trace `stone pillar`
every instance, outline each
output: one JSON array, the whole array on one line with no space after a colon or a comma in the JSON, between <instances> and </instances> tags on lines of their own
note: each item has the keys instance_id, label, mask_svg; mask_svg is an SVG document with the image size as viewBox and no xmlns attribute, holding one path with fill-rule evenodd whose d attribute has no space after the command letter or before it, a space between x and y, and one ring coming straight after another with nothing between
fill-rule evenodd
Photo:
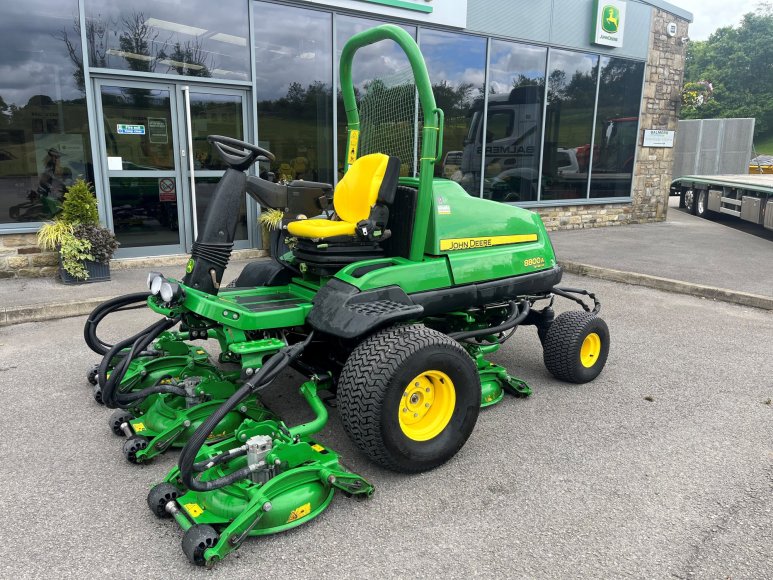
<instances>
[{"instance_id":1,"label":"stone pillar","mask_svg":"<svg viewBox=\"0 0 773 580\"><path fill-rule=\"evenodd\" d=\"M641 130L637 150L638 155L633 178L633 202L631 222L639 223L664 220L667 212L670 183L672 178L673 148L645 148L641 146L644 129L676 130L681 103L686 47L681 38L688 36L688 22L666 12L654 8L650 34L650 46L645 73L645 80L641 111ZM667 26L669 22L677 23L677 33L673 38L667 35Z\"/></svg>"}]
</instances>

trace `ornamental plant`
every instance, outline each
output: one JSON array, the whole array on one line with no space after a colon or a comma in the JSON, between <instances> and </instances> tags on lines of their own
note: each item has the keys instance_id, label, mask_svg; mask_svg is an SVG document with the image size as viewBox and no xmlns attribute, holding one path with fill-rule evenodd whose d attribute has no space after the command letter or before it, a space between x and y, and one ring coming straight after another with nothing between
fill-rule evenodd
<instances>
[{"instance_id":1,"label":"ornamental plant","mask_svg":"<svg viewBox=\"0 0 773 580\"><path fill-rule=\"evenodd\" d=\"M687 107L695 109L699 108L712 99L713 95L713 85L710 81L703 80L696 82L691 82L685 83L682 93L682 102Z\"/></svg>"},{"instance_id":2,"label":"ornamental plant","mask_svg":"<svg viewBox=\"0 0 773 580\"><path fill-rule=\"evenodd\" d=\"M113 233L99 225L97 201L91 186L84 179L80 178L67 189L61 211L52 222L44 223L38 232L38 243L42 249L59 252L62 267L70 276L85 281L89 276L86 266L87 261L108 264L119 244Z\"/></svg>"}]
</instances>

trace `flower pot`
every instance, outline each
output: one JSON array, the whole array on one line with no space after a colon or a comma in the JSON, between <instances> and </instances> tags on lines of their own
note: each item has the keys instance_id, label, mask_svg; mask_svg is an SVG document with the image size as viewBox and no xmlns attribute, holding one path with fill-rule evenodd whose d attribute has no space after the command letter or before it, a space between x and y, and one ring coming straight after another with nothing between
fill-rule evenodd
<instances>
[{"instance_id":1,"label":"flower pot","mask_svg":"<svg viewBox=\"0 0 773 580\"><path fill-rule=\"evenodd\" d=\"M63 283L68 285L83 284L105 281L110 281L110 268L109 263L105 264L88 260L84 261L84 263L89 275L88 279L84 280L73 277L63 268L60 259L59 268L59 274Z\"/></svg>"}]
</instances>

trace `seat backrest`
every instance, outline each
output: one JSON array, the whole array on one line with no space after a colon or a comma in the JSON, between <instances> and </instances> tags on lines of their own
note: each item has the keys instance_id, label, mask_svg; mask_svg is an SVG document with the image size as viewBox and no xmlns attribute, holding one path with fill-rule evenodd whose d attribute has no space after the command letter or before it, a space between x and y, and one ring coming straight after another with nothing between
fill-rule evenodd
<instances>
[{"instance_id":1,"label":"seat backrest","mask_svg":"<svg viewBox=\"0 0 773 580\"><path fill-rule=\"evenodd\" d=\"M368 219L372 208L378 201L388 205L393 202L398 179L400 162L398 158L378 153L374 153L358 158L348 169L346 173L335 189L333 203L336 214L341 220L355 224L362 220Z\"/></svg>"}]
</instances>

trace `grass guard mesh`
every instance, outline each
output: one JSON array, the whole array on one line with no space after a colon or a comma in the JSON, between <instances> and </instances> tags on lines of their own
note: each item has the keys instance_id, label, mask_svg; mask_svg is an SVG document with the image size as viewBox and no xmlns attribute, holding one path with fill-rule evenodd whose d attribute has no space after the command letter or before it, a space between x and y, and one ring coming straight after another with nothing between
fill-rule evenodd
<instances>
[{"instance_id":1,"label":"grass guard mesh","mask_svg":"<svg viewBox=\"0 0 773 580\"><path fill-rule=\"evenodd\" d=\"M410 66L405 66L391 74L368 81L364 87L362 96L358 102L360 121L359 156L375 153L381 153L400 158L401 163L400 176L413 176L416 166L416 151L420 150L420 131L416 132L421 116L414 76Z\"/></svg>"}]
</instances>

